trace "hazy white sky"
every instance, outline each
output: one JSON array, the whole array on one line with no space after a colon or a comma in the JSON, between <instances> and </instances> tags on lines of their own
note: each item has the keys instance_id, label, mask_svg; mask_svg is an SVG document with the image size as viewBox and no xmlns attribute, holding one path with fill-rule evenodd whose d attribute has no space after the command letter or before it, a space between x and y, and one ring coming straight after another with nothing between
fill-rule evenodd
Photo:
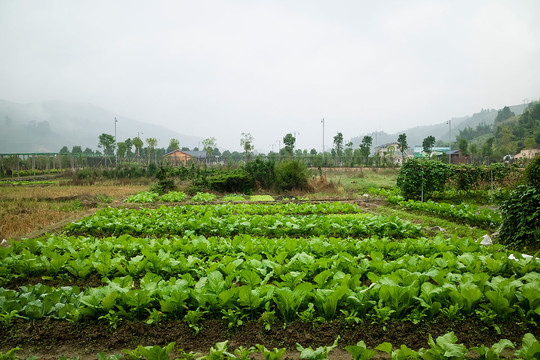
<instances>
[{"instance_id":1,"label":"hazy white sky","mask_svg":"<svg viewBox=\"0 0 540 360\"><path fill-rule=\"evenodd\" d=\"M482 109L522 103L525 98L539 99L540 89L540 0L356 1L265 1L249 0L227 1L146 1L0 0L0 98L20 103L60 100L88 102L131 118L163 125L182 133L204 137L215 137L220 148L240 148L241 132L249 132L254 136L256 149L267 152L288 132L297 132L297 146L321 149L322 135L321 117L326 119L326 146L340 130L346 139L372 131L381 130L393 133L413 126L440 123L452 117L469 115Z\"/></svg>"}]
</instances>

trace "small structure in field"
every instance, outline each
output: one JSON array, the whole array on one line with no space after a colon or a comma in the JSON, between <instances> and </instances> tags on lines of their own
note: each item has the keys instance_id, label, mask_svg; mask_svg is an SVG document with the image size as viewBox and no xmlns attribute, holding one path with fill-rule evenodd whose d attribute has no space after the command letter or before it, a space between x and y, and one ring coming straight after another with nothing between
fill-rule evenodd
<instances>
[{"instance_id":1,"label":"small structure in field","mask_svg":"<svg viewBox=\"0 0 540 360\"><path fill-rule=\"evenodd\" d=\"M164 161L170 164L170 165L177 166L181 164L185 166L191 161L199 163L206 161L206 152L202 151L188 151L174 150L164 155Z\"/></svg>"}]
</instances>

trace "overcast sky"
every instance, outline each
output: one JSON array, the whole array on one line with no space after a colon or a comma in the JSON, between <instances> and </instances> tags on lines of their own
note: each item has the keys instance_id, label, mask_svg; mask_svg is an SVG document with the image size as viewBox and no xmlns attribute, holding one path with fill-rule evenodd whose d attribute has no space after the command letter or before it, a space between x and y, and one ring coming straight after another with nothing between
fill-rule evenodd
<instances>
[{"instance_id":1,"label":"overcast sky","mask_svg":"<svg viewBox=\"0 0 540 360\"><path fill-rule=\"evenodd\" d=\"M322 149L322 118L326 119L326 147L339 130L346 139L373 131L396 132L413 126L446 122L448 118L469 115L483 108L495 108L522 103L525 98L538 100L540 93L540 0L357 1L276 0L270 1L150 1L0 0L0 98L20 103L62 100L92 103L123 116L160 124L185 134L216 138L219 148L239 149L241 132L249 132L254 136L256 149L267 153L288 132L296 132L298 147Z\"/></svg>"}]
</instances>

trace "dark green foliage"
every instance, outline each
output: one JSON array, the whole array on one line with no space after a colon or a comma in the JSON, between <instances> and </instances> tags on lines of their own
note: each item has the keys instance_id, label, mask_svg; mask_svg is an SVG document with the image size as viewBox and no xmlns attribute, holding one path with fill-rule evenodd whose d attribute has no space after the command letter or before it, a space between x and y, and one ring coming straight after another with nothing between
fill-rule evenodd
<instances>
[{"instance_id":1,"label":"dark green foliage","mask_svg":"<svg viewBox=\"0 0 540 360\"><path fill-rule=\"evenodd\" d=\"M458 140L464 139L467 140L471 140L486 134L490 134L493 130L492 126L485 123L481 123L477 125L475 129L472 128L468 126L465 129L459 130L458 134L456 138Z\"/></svg>"},{"instance_id":2,"label":"dark green foliage","mask_svg":"<svg viewBox=\"0 0 540 360\"><path fill-rule=\"evenodd\" d=\"M74 178L81 180L94 180L103 178L108 179L115 179L130 178L130 179L146 177L151 177L154 175L142 166L132 165L130 166L120 167L111 169L91 168L85 168L78 171L73 174ZM155 165L151 170L154 170Z\"/></svg>"},{"instance_id":3,"label":"dark green foliage","mask_svg":"<svg viewBox=\"0 0 540 360\"><path fill-rule=\"evenodd\" d=\"M150 176L155 176L157 174L158 170L158 166L156 164L152 163L147 167L147 174Z\"/></svg>"},{"instance_id":4,"label":"dark green foliage","mask_svg":"<svg viewBox=\"0 0 540 360\"><path fill-rule=\"evenodd\" d=\"M247 193L252 192L254 184L253 177L243 169L235 169L233 170L224 170L217 173L207 178L208 187L213 190L224 192L238 192Z\"/></svg>"},{"instance_id":5,"label":"dark green foliage","mask_svg":"<svg viewBox=\"0 0 540 360\"><path fill-rule=\"evenodd\" d=\"M500 185L519 177L519 171L516 166L499 163L495 163L488 166L458 165L453 165L425 159L411 159L403 165L397 180L397 184L405 198L410 199L418 199L421 197L422 185L422 176L424 176L424 199L430 198L432 192L441 192L447 186L455 190L469 192L473 190L490 189L491 179L493 176L493 183Z\"/></svg>"},{"instance_id":6,"label":"dark green foliage","mask_svg":"<svg viewBox=\"0 0 540 360\"><path fill-rule=\"evenodd\" d=\"M276 179L275 172L275 161L264 161L257 158L256 160L247 163L244 168L247 173L252 176L256 186L263 189L269 189L273 187L275 183Z\"/></svg>"},{"instance_id":7,"label":"dark green foliage","mask_svg":"<svg viewBox=\"0 0 540 360\"><path fill-rule=\"evenodd\" d=\"M453 178L455 182L457 190L468 190L477 189L480 182L484 177L485 170L480 167L469 165L461 165L455 168L455 172Z\"/></svg>"},{"instance_id":8,"label":"dark green foliage","mask_svg":"<svg viewBox=\"0 0 540 360\"><path fill-rule=\"evenodd\" d=\"M402 167L397 179L397 185L400 189L403 196L407 199L420 199L423 188L424 198L428 197L431 192L436 191L444 191L446 182L451 174L451 167L447 164L441 162L422 159L409 159Z\"/></svg>"},{"instance_id":9,"label":"dark green foliage","mask_svg":"<svg viewBox=\"0 0 540 360\"><path fill-rule=\"evenodd\" d=\"M157 172L156 177L158 181L154 186L152 190L158 194L162 195L176 189L176 187L172 173L172 168L168 167L162 165Z\"/></svg>"},{"instance_id":10,"label":"dark green foliage","mask_svg":"<svg viewBox=\"0 0 540 360\"><path fill-rule=\"evenodd\" d=\"M526 168L524 174L525 180L528 184L537 188L540 188L540 155L538 155L534 157Z\"/></svg>"},{"instance_id":11,"label":"dark green foliage","mask_svg":"<svg viewBox=\"0 0 540 360\"><path fill-rule=\"evenodd\" d=\"M540 156L535 156L525 170L524 175L526 185L519 185L510 195L508 199L504 201L500 207L503 217L503 221L500 232L501 242L513 246L531 246L537 250L540 246Z\"/></svg>"},{"instance_id":12,"label":"dark green foliage","mask_svg":"<svg viewBox=\"0 0 540 360\"><path fill-rule=\"evenodd\" d=\"M291 160L289 161L284 161L279 163L275 165L276 188L279 190L291 190L295 189L300 190L304 190L308 188L308 173L306 165L302 162L297 160Z\"/></svg>"},{"instance_id":13,"label":"dark green foliage","mask_svg":"<svg viewBox=\"0 0 540 360\"><path fill-rule=\"evenodd\" d=\"M519 117L497 125L494 133L495 137L495 143L504 150L509 151L518 151L524 148L534 148L540 146L540 102L533 102L528 107Z\"/></svg>"},{"instance_id":14,"label":"dark green foliage","mask_svg":"<svg viewBox=\"0 0 540 360\"><path fill-rule=\"evenodd\" d=\"M506 105L503 109L499 110L497 115L494 121L495 123L499 123L511 117L515 116L515 113L511 111L509 107L507 106Z\"/></svg>"},{"instance_id":15,"label":"dark green foliage","mask_svg":"<svg viewBox=\"0 0 540 360\"><path fill-rule=\"evenodd\" d=\"M422 144L424 152L428 153L429 155L432 151L433 146L434 147L436 139L435 138L435 137L431 135L423 139L423 144Z\"/></svg>"},{"instance_id":16,"label":"dark green foliage","mask_svg":"<svg viewBox=\"0 0 540 360\"><path fill-rule=\"evenodd\" d=\"M500 232L500 241L505 244L512 246L532 246L536 249L540 247L540 186L534 186L520 185L513 191L508 199L502 203L500 207L503 217L503 221Z\"/></svg>"},{"instance_id":17,"label":"dark green foliage","mask_svg":"<svg viewBox=\"0 0 540 360\"><path fill-rule=\"evenodd\" d=\"M294 150L295 143L296 139L292 134L288 133L283 139L283 144L285 145L284 149L286 153L289 157L292 157Z\"/></svg>"}]
</instances>

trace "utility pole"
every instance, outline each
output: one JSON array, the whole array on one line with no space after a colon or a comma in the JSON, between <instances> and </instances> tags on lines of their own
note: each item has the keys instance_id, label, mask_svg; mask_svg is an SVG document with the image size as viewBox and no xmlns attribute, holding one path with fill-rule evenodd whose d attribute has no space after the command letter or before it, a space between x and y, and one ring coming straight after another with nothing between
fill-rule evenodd
<instances>
[{"instance_id":1,"label":"utility pole","mask_svg":"<svg viewBox=\"0 0 540 360\"><path fill-rule=\"evenodd\" d=\"M322 152L323 166L324 164L325 148L324 143L324 139L325 135L324 137L325 124L325 120L324 117L321 121L323 129L322 147Z\"/></svg>"},{"instance_id":2,"label":"utility pole","mask_svg":"<svg viewBox=\"0 0 540 360\"><path fill-rule=\"evenodd\" d=\"M116 117L114 118L115 122L115 146L116 154L115 167L119 166L118 165L118 157L117 140L117 133L116 128L117 130L117 125L116 125L118 121Z\"/></svg>"}]
</instances>

